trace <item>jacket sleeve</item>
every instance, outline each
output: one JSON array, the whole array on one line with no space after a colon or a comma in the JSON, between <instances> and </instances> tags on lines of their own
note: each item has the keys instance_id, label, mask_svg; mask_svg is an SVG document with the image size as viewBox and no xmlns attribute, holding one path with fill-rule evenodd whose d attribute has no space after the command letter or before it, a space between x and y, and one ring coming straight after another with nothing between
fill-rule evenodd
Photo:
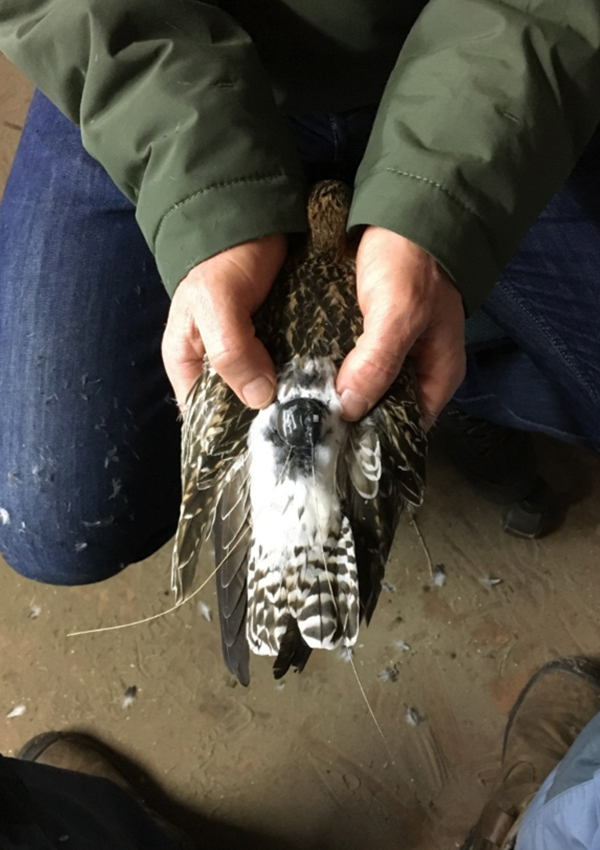
<instances>
[{"instance_id":1,"label":"jacket sleeve","mask_svg":"<svg viewBox=\"0 0 600 850\"><path fill-rule=\"evenodd\" d=\"M451 276L462 293L468 313L477 309L545 205L568 177L600 120L600 0L430 0L410 33L386 89L357 179L349 225L380 225L411 239L433 256Z\"/></svg>"},{"instance_id":2,"label":"jacket sleeve","mask_svg":"<svg viewBox=\"0 0 600 850\"><path fill-rule=\"evenodd\" d=\"M305 230L305 188L300 164L274 101L270 85L249 37L230 16L211 4L190 0L2 0L0 7L0 48L81 130L84 148L101 163L120 189L136 204L139 225L155 257L162 277L170 293L193 265L230 246L271 233Z\"/></svg>"}]
</instances>

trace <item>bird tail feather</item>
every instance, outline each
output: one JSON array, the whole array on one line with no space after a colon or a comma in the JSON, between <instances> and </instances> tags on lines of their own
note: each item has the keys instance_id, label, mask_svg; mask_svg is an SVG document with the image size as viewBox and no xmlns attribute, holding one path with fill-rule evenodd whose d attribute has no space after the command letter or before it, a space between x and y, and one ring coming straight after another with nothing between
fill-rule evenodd
<instances>
[{"instance_id":1,"label":"bird tail feather","mask_svg":"<svg viewBox=\"0 0 600 850\"><path fill-rule=\"evenodd\" d=\"M311 648L334 649L342 640L345 646L352 646L357 640L359 621L359 601L358 580L353 536L349 520L343 515L339 535L330 537L322 546L308 548L296 546L293 551L260 555L250 562L248 576L248 638L254 652L258 654L277 655L288 628L288 619L290 615L296 619L302 640Z\"/></svg>"}]
</instances>

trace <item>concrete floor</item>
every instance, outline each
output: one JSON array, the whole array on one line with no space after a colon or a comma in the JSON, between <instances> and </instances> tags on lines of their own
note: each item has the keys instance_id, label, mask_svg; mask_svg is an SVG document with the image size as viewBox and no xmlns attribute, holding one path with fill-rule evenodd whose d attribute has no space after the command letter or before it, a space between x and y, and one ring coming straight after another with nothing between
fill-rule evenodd
<instances>
[{"instance_id":1,"label":"concrete floor","mask_svg":"<svg viewBox=\"0 0 600 850\"><path fill-rule=\"evenodd\" d=\"M384 593L371 627L362 631L357 657L358 672L388 745L383 742L368 712L350 666L334 654L314 654L303 675L289 675L276 687L267 660L254 658L250 689L238 687L222 664L214 591L210 583L200 599L212 609L212 622L203 617L195 601L175 613L131 629L67 638L67 632L133 621L169 608L169 547L104 584L79 588L53 588L21 580L2 564L0 572L0 751L9 756L31 736L48 729L87 728L137 755L177 799L221 824L249 829L261 836L247 841L227 833L227 847L287 846L304 850L356 850L372 847L441 850L458 847L479 809L499 760L501 735L507 711L530 675L545 661L569 653L599 654L600 458L544 439L539 444L541 469L569 507L561 527L542 542L521 542L501 533L498 509L480 502L439 459L432 459L427 500L417 519L435 563L444 563L448 582L442 587L431 587L428 566L413 526L402 522L387 574L391 589ZM15 148L31 88L0 56L0 189ZM131 705L123 707L124 692L134 685L138 692ZM384 681L379 674L393 667L393 680ZM6 717L18 705L26 708L21 716ZM491 588L480 580L492 577L502 581ZM406 722L409 708L418 724ZM206 834L223 835L215 825Z\"/></svg>"}]
</instances>

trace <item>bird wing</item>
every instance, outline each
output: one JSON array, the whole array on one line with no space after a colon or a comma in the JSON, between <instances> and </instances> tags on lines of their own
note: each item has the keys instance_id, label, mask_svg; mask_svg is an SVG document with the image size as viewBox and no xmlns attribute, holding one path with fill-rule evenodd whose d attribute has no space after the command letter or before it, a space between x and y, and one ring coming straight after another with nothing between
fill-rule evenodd
<instances>
[{"instance_id":1,"label":"bird wing","mask_svg":"<svg viewBox=\"0 0 600 850\"><path fill-rule=\"evenodd\" d=\"M216 506L213 536L217 569L217 593L223 655L227 667L243 686L247 686L250 680L249 665L249 649L246 632L247 588L248 557L250 545L250 498L248 482L248 466L246 452L235 463L223 486L222 495Z\"/></svg>"},{"instance_id":2,"label":"bird wing","mask_svg":"<svg viewBox=\"0 0 600 850\"><path fill-rule=\"evenodd\" d=\"M182 500L172 559L171 583L178 602L186 598L192 590L197 565L202 547L213 530L217 513L228 520L220 532L219 542L223 553L233 553L233 545L249 524L247 475L243 471L245 467L246 440L249 426L256 413L245 406L206 362L202 373L188 396L182 436ZM249 533L245 533L235 552L236 558L249 544ZM237 566L232 572L240 572L241 562ZM234 528L237 538L230 537Z\"/></svg>"},{"instance_id":3,"label":"bird wing","mask_svg":"<svg viewBox=\"0 0 600 850\"><path fill-rule=\"evenodd\" d=\"M381 401L367 418L350 426L350 433L338 465L338 488L353 531L358 573L361 613L368 624L377 604L386 563L401 513L406 503L420 505L423 497L426 460L426 438L420 422L420 413L416 402L414 377L409 367L405 366L399 377Z\"/></svg>"}]
</instances>

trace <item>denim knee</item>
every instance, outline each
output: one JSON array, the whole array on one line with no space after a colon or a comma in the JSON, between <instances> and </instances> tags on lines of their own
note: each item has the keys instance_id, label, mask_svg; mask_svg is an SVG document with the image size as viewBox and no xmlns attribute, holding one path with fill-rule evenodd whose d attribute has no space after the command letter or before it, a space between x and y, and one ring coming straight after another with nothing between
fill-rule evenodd
<instances>
[{"instance_id":1,"label":"denim knee","mask_svg":"<svg viewBox=\"0 0 600 850\"><path fill-rule=\"evenodd\" d=\"M150 555L174 533L179 503L179 430L177 411L160 356L160 346L170 303L150 252L136 222L134 206L118 190L102 167L83 151L79 130L42 96L36 94L3 197L0 218L0 492L0 550L13 569L31 579L56 584L79 584L99 581Z\"/></svg>"},{"instance_id":2,"label":"denim knee","mask_svg":"<svg viewBox=\"0 0 600 850\"><path fill-rule=\"evenodd\" d=\"M55 585L80 585L102 581L118 573L128 565L148 557L168 541L175 531L177 519L177 493L159 522L151 527L143 516L138 519L129 511L120 512L107 510L91 518L87 512L82 516L74 503L49 500L10 498L10 493L6 491L0 497L0 551L9 566L24 578ZM15 481L11 488L19 486Z\"/></svg>"}]
</instances>

